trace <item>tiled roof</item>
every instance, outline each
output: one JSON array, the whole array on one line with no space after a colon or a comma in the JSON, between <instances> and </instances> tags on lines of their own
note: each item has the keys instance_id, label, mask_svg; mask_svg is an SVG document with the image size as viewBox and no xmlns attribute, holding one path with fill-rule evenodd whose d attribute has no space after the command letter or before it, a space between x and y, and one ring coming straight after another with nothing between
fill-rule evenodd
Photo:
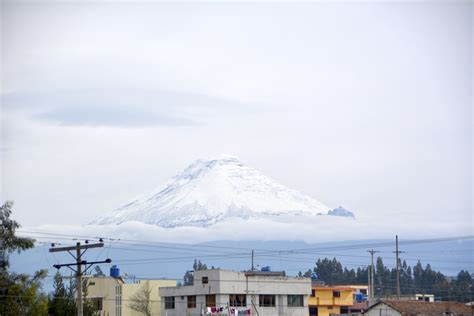
<instances>
[{"instance_id":1,"label":"tiled roof","mask_svg":"<svg viewBox=\"0 0 474 316\"><path fill-rule=\"evenodd\" d=\"M473 311L471 307L467 306L464 304L456 302L428 302L416 301L381 301L373 306L383 303L391 307L399 312L403 315L441 315L447 312L453 312L459 315L468 315L470 316Z\"/></svg>"}]
</instances>

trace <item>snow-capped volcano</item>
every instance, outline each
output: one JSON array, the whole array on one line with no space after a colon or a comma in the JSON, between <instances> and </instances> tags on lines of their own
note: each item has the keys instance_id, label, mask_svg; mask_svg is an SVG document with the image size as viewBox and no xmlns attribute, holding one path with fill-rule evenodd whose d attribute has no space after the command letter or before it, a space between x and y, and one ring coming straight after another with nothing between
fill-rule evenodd
<instances>
[{"instance_id":1,"label":"snow-capped volcano","mask_svg":"<svg viewBox=\"0 0 474 316\"><path fill-rule=\"evenodd\" d=\"M163 186L135 199L114 211L107 214L96 220L91 224L118 224L128 221L137 221L149 224L154 224L164 227L187 226L208 226L228 218L235 217L247 219L264 217L269 218L304 215L311 216L327 214L330 208L310 197L288 188L265 176L258 171L247 166L234 156L223 155L214 159L197 160Z\"/></svg>"}]
</instances>

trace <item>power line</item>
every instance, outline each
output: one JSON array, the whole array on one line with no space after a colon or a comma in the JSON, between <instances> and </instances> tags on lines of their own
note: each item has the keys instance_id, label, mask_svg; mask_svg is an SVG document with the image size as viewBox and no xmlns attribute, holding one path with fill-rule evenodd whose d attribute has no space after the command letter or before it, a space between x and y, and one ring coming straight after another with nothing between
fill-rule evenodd
<instances>
[{"instance_id":1,"label":"power line","mask_svg":"<svg viewBox=\"0 0 474 316\"><path fill-rule=\"evenodd\" d=\"M183 252L181 251L150 250L142 249L136 247L139 249L134 248L124 247L119 246L119 247L110 246L107 248L123 251L139 252L152 253L162 253L179 254ZM445 260L440 260L429 258L408 258L404 257L403 260L410 262L411 261L425 261L434 262L451 263L472 264L474 261L467 261ZM332 256L343 257L365 258L365 256L357 255L352 255L341 253L315 252L309 253L307 254L312 254ZM298 253L289 253L286 255L291 255L295 257L295 259L304 259L315 260L322 256L312 257L303 257ZM202 255L202 250L198 250L190 251L191 252L196 252L196 255L200 258L212 258L212 255ZM237 252L221 252L219 251L215 253L224 254L231 254L244 255L247 253ZM138 258L137 261L144 260L148 260L153 259L148 257L142 259ZM186 257L182 257L183 259L188 258L192 259L197 256L188 256ZM394 259L396 258L390 257L383 257L383 259ZM163 257L157 258L155 259L159 260L164 258ZM262 256L261 254L257 254L254 256ZM272 256L272 254L268 254L267 256ZM285 257L277 256L280 258L284 258ZM45 243L49 245L51 243Z\"/></svg>"},{"instance_id":2,"label":"power line","mask_svg":"<svg viewBox=\"0 0 474 316\"><path fill-rule=\"evenodd\" d=\"M198 248L214 248L221 249L218 251L206 250L207 252L224 253L232 254L236 252L224 252L221 248L228 249L228 247L206 245L194 244L170 243L147 241L113 238L84 236L41 232L29 232L32 233L47 235L62 236L103 239L108 239L116 242L122 244L137 247L157 248L161 249L166 248L173 250L201 251ZM272 254L272 253L292 255L308 253L315 254L324 250L332 251L337 250L352 250L361 248L368 245L376 247L384 247L390 245L389 243L379 242L380 243L360 244L353 244L338 246L311 248L290 249L282 250L258 249L254 249L263 253ZM409 244L455 240L472 239L474 235L469 236L462 236L439 238L405 241L400 244ZM249 252L253 249L239 247L232 247L235 249L245 250ZM350 256L352 255L339 254L339 256ZM38 236L30 236L34 238L43 238ZM20 231L25 233L30 231ZM131 250L131 248L127 248L127 250Z\"/></svg>"},{"instance_id":3,"label":"power line","mask_svg":"<svg viewBox=\"0 0 474 316\"><path fill-rule=\"evenodd\" d=\"M34 231L18 230L17 232L31 233L38 234L56 236L65 236L70 237L83 238L91 240L96 239L110 240L117 241L121 243L125 242L129 242L143 244L151 244L155 246L161 245L160 247L172 246L175 250L178 246L204 248L228 249L228 246L220 246L212 245L194 244L176 243L151 241L127 239L92 236L76 235ZM250 252L253 249L257 251L268 252L293 252L291 253L299 252L303 253L308 251L329 250L340 250L359 249L369 247L384 247L391 246L392 242L375 242L373 243L367 243L353 244L338 246L315 247L311 248L285 249L279 250L233 247L233 249L245 250ZM438 238L424 239L406 240L400 243L402 245L426 243L432 243L449 241L460 240L474 239L474 235L464 235L462 236L457 236Z\"/></svg>"}]
</instances>

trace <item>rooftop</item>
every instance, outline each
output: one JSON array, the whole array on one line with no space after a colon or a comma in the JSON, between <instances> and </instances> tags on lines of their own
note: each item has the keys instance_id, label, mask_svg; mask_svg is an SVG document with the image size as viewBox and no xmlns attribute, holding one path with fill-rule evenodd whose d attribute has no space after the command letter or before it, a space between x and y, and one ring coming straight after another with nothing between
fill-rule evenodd
<instances>
[{"instance_id":1,"label":"rooftop","mask_svg":"<svg viewBox=\"0 0 474 316\"><path fill-rule=\"evenodd\" d=\"M319 291L335 291L333 290L340 291L353 291L354 289L354 288L347 286L329 286L313 285L312 288Z\"/></svg>"},{"instance_id":2,"label":"rooftop","mask_svg":"<svg viewBox=\"0 0 474 316\"><path fill-rule=\"evenodd\" d=\"M455 302L434 302L412 301L381 301L369 307L369 310L375 306L381 304L385 304L389 306L399 312L403 315L409 315L416 314L420 313L434 315L441 314L448 312L453 312L459 315L469 315L473 312L472 308L461 303Z\"/></svg>"},{"instance_id":3,"label":"rooftop","mask_svg":"<svg viewBox=\"0 0 474 316\"><path fill-rule=\"evenodd\" d=\"M244 272L246 276L285 276L285 273L282 271L246 271Z\"/></svg>"}]
</instances>

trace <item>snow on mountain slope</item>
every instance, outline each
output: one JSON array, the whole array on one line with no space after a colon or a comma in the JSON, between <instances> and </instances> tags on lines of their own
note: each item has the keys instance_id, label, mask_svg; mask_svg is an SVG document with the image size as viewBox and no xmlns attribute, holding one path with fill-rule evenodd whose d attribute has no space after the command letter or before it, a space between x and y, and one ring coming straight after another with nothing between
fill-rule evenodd
<instances>
[{"instance_id":1,"label":"snow on mountain slope","mask_svg":"<svg viewBox=\"0 0 474 316\"><path fill-rule=\"evenodd\" d=\"M136 199L114 211L106 214L90 224L118 224L128 221L137 221L149 224L154 224L164 227L187 226L208 226L230 217L245 218L273 218L283 216L313 216L327 213L331 209L310 197L288 188L265 176L260 172L245 165L234 156L223 155L214 159L198 160L174 177L165 185Z\"/></svg>"},{"instance_id":2,"label":"snow on mountain slope","mask_svg":"<svg viewBox=\"0 0 474 316\"><path fill-rule=\"evenodd\" d=\"M334 209L329 211L328 214L329 215L346 217L350 217L354 218L355 217L353 213L350 211L340 206Z\"/></svg>"}]
</instances>

